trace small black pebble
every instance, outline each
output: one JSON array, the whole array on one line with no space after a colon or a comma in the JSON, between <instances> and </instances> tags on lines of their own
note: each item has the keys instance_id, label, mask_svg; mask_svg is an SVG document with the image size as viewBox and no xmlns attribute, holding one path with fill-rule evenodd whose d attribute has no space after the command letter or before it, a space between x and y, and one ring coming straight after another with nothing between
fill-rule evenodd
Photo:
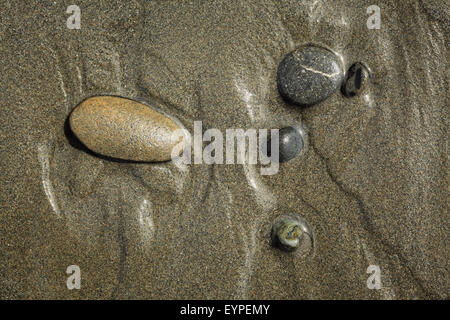
<instances>
[{"instance_id":1,"label":"small black pebble","mask_svg":"<svg viewBox=\"0 0 450 320\"><path fill-rule=\"evenodd\" d=\"M357 62L350 67L348 71L342 87L342 93L347 97L352 97L357 95L361 93L364 89L369 81L370 75L369 71L361 62Z\"/></svg>"},{"instance_id":2,"label":"small black pebble","mask_svg":"<svg viewBox=\"0 0 450 320\"><path fill-rule=\"evenodd\" d=\"M278 144L279 148L279 162L286 162L296 157L300 153L303 148L304 144L303 138L299 131L293 127L286 127L279 130L279 140ZM267 156L271 158L271 141L270 138L267 142Z\"/></svg>"}]
</instances>

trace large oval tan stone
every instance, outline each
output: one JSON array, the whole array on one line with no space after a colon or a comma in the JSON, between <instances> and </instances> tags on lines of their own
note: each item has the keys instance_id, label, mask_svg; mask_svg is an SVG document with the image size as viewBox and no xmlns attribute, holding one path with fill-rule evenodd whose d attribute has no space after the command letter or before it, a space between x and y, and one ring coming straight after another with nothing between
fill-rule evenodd
<instances>
[{"instance_id":1,"label":"large oval tan stone","mask_svg":"<svg viewBox=\"0 0 450 320\"><path fill-rule=\"evenodd\" d=\"M69 120L72 131L85 146L97 153L102 155L125 160L152 162L170 160L173 147L182 141L182 138L176 139L172 138L172 132L180 128L174 121L165 115L144 104L128 99L110 96L97 96L85 100L76 107L71 114Z\"/></svg>"}]
</instances>

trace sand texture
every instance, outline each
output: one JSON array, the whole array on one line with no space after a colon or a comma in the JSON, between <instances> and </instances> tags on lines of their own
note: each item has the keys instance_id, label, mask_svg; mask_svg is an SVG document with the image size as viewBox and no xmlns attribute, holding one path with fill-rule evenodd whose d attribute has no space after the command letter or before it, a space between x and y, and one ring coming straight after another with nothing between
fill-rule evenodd
<instances>
[{"instance_id":1,"label":"sand texture","mask_svg":"<svg viewBox=\"0 0 450 320\"><path fill-rule=\"evenodd\" d=\"M81 10L81 30L69 30L66 25L68 3L57 1L0 1L0 185L0 299L256 299L449 299L448 78L448 6L445 1L377 0L382 16L381 29L367 29L367 10L372 1L342 0L269 1L265 0L209 1L75 1ZM281 128L300 123L305 130L307 139L300 155L280 165L278 174L262 176L257 165L188 165L182 170L171 162L135 163L96 156L76 140L67 121L71 112L82 100L98 95L113 95L144 102L175 118L192 133L194 121L203 121L203 128ZM348 99L339 89L317 105L304 108L287 103L277 90L277 67L286 54L310 43L328 48L341 57L345 73L355 61L369 66L374 78L360 94ZM271 224L280 214L299 213L312 228L314 247L308 255L284 252L270 245ZM68 290L66 269L71 264L81 268L81 290ZM367 289L368 265L380 266L382 289Z\"/></svg>"}]
</instances>

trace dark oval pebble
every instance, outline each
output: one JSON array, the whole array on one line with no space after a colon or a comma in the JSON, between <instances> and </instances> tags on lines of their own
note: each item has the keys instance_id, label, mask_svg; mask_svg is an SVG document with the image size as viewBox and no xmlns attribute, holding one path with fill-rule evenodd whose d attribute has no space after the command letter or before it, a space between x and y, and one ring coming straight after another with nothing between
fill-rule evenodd
<instances>
[{"instance_id":1,"label":"dark oval pebble","mask_svg":"<svg viewBox=\"0 0 450 320\"><path fill-rule=\"evenodd\" d=\"M342 90L343 94L347 97L352 97L357 95L361 93L367 85L369 81L370 77L370 72L363 63L357 62L352 65L349 69L343 83Z\"/></svg>"},{"instance_id":2,"label":"dark oval pebble","mask_svg":"<svg viewBox=\"0 0 450 320\"><path fill-rule=\"evenodd\" d=\"M279 138L278 142L279 154L279 162L286 162L296 157L300 153L303 148L304 144L303 138L299 130L293 127L286 127L279 130ZM269 139L267 143L267 156L271 157L272 153L271 152L271 140Z\"/></svg>"},{"instance_id":3,"label":"dark oval pebble","mask_svg":"<svg viewBox=\"0 0 450 320\"><path fill-rule=\"evenodd\" d=\"M277 79L278 87L279 91L283 98L292 103L302 106L307 106L312 105L324 100L332 94L341 85L344 75L340 60L334 53L327 49L315 46L306 46L287 54L278 66Z\"/></svg>"}]
</instances>

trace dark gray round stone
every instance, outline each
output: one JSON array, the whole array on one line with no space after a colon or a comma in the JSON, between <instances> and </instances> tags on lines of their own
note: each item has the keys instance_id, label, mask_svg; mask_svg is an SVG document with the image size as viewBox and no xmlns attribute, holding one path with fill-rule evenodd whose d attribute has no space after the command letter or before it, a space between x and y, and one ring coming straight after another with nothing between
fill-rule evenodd
<instances>
[{"instance_id":1,"label":"dark gray round stone","mask_svg":"<svg viewBox=\"0 0 450 320\"><path fill-rule=\"evenodd\" d=\"M278 143L279 153L279 157L278 162L286 162L296 157L300 153L303 148L304 144L303 138L299 131L293 127L286 127L279 130L279 138ZM267 156L270 157L272 156L271 147L271 140L269 139L267 143Z\"/></svg>"},{"instance_id":2,"label":"dark gray round stone","mask_svg":"<svg viewBox=\"0 0 450 320\"><path fill-rule=\"evenodd\" d=\"M292 103L302 106L307 106L312 105L324 100L332 94L341 85L344 75L340 60L334 53L327 49L315 46L305 46L287 54L281 62L278 67L277 77L278 89L283 98Z\"/></svg>"},{"instance_id":3,"label":"dark gray round stone","mask_svg":"<svg viewBox=\"0 0 450 320\"><path fill-rule=\"evenodd\" d=\"M343 83L342 90L343 94L348 97L352 97L357 95L361 93L367 85L369 81L370 77L369 71L363 63L357 62L352 65L349 69L347 73L346 77Z\"/></svg>"}]
</instances>

